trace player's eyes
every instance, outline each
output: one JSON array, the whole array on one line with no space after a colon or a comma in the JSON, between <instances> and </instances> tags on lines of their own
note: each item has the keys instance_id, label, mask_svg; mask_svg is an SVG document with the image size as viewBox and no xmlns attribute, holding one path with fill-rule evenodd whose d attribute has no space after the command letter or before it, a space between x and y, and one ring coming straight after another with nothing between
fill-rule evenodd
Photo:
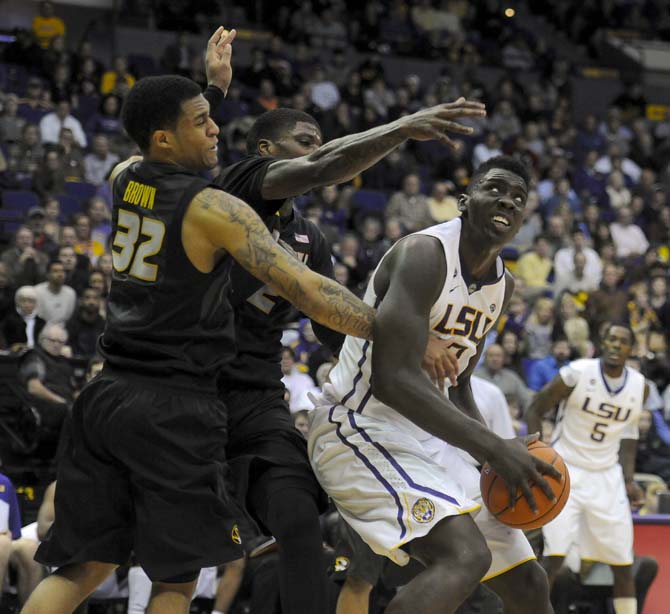
<instances>
[{"instance_id":1,"label":"player's eyes","mask_svg":"<svg viewBox=\"0 0 670 614\"><path fill-rule=\"evenodd\" d=\"M492 192L497 193L499 192L499 190L496 186L492 186L491 189Z\"/></svg>"}]
</instances>

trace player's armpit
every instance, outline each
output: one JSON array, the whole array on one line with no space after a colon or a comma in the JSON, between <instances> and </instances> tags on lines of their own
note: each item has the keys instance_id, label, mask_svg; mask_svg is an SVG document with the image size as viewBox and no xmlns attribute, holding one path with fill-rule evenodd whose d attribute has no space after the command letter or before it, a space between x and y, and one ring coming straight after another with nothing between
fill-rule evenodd
<instances>
[{"instance_id":1,"label":"player's armpit","mask_svg":"<svg viewBox=\"0 0 670 614\"><path fill-rule=\"evenodd\" d=\"M541 424L543 416L548 413L557 406L560 402L568 397L573 389L567 385L559 374L541 390L534 397L526 413L526 419L529 433L541 432Z\"/></svg>"},{"instance_id":2,"label":"player's armpit","mask_svg":"<svg viewBox=\"0 0 670 614\"><path fill-rule=\"evenodd\" d=\"M212 254L219 249L224 249L242 266L260 280L268 284L279 294L311 318L337 331L354 336L371 339L375 311L335 281L319 275L291 256L274 241L260 217L244 202L220 190L207 189L199 193L190 205L185 221L194 230L208 242Z\"/></svg>"}]
</instances>

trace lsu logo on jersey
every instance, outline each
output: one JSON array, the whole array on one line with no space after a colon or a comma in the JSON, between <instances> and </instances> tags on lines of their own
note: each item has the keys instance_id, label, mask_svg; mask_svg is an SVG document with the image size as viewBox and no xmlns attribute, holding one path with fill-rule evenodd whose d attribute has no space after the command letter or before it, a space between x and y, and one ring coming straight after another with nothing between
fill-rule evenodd
<instances>
[{"instance_id":1,"label":"lsu logo on jersey","mask_svg":"<svg viewBox=\"0 0 670 614\"><path fill-rule=\"evenodd\" d=\"M446 307L444 315L440 321L433 330L439 334L444 335L452 335L465 337L477 345L488 331L495 320L485 315L479 310L469 305L463 305L457 315L454 311L454 304L450 303ZM495 304L491 304L489 308L495 311Z\"/></svg>"},{"instance_id":2,"label":"lsu logo on jersey","mask_svg":"<svg viewBox=\"0 0 670 614\"><path fill-rule=\"evenodd\" d=\"M415 502L412 508L412 514L415 520L420 523L429 523L435 518L435 507L432 501L426 498L421 498Z\"/></svg>"},{"instance_id":3,"label":"lsu logo on jersey","mask_svg":"<svg viewBox=\"0 0 670 614\"><path fill-rule=\"evenodd\" d=\"M242 543L241 537L239 531L238 525L234 523L231 533L231 540L236 544L241 545Z\"/></svg>"}]
</instances>

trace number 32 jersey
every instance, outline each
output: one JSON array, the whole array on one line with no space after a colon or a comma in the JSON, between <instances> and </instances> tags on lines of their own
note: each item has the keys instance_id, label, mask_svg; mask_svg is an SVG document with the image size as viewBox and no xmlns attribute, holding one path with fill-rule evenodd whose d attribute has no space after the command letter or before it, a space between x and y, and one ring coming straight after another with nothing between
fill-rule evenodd
<instances>
[{"instance_id":1,"label":"number 32 jersey","mask_svg":"<svg viewBox=\"0 0 670 614\"><path fill-rule=\"evenodd\" d=\"M113 184L112 252L113 274L107 309L107 324L99 343L99 351L112 367L135 370L139 375L184 376L190 380L213 379L221 366L235 355L232 309L228 300L232 259L225 255L210 273L202 273L195 268L184 251L182 240L182 223L184 215L192 199L205 188L221 189L185 169L170 165L143 161L132 164L118 175Z\"/></svg>"},{"instance_id":2,"label":"number 32 jersey","mask_svg":"<svg viewBox=\"0 0 670 614\"><path fill-rule=\"evenodd\" d=\"M501 313L505 294L505 268L501 258L496 261L496 278L485 284L477 284L470 278L460 263L459 248L461 233L461 219L457 218L451 221L436 225L414 234L431 236L439 240L442 246L446 265L446 273L443 287L430 312L429 321L431 333L449 341L451 349L458 359L459 374L464 371L477 352L477 347L491 329ZM396 425L401 424L421 441L428 437L427 433L402 416L373 397L371 393L371 364L372 342L347 336L340 355L340 362L329 374L337 397L341 404L355 411L393 421ZM363 302L376 307L379 302L374 289L374 273L367 287Z\"/></svg>"},{"instance_id":3,"label":"number 32 jersey","mask_svg":"<svg viewBox=\"0 0 670 614\"><path fill-rule=\"evenodd\" d=\"M622 439L638 439L638 424L644 401L645 379L642 374L628 367L624 367L624 373L618 382L614 383L606 378L600 359L579 359L561 368L560 375L567 386L573 387L571 394L560 404L552 445L568 463L590 470L603 470L614 466L618 461L619 444Z\"/></svg>"}]
</instances>

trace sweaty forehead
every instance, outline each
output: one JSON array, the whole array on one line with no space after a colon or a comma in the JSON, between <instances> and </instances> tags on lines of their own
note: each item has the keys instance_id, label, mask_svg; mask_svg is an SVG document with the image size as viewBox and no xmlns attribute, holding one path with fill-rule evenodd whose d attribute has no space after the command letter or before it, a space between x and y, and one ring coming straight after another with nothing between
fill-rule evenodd
<instances>
[{"instance_id":1,"label":"sweaty forehead","mask_svg":"<svg viewBox=\"0 0 670 614\"><path fill-rule=\"evenodd\" d=\"M514 187L517 187L521 189L525 192L527 192L527 184L521 177L505 169L497 168L492 168L486 172L484 176L480 180L480 184L490 180L503 181Z\"/></svg>"}]
</instances>

